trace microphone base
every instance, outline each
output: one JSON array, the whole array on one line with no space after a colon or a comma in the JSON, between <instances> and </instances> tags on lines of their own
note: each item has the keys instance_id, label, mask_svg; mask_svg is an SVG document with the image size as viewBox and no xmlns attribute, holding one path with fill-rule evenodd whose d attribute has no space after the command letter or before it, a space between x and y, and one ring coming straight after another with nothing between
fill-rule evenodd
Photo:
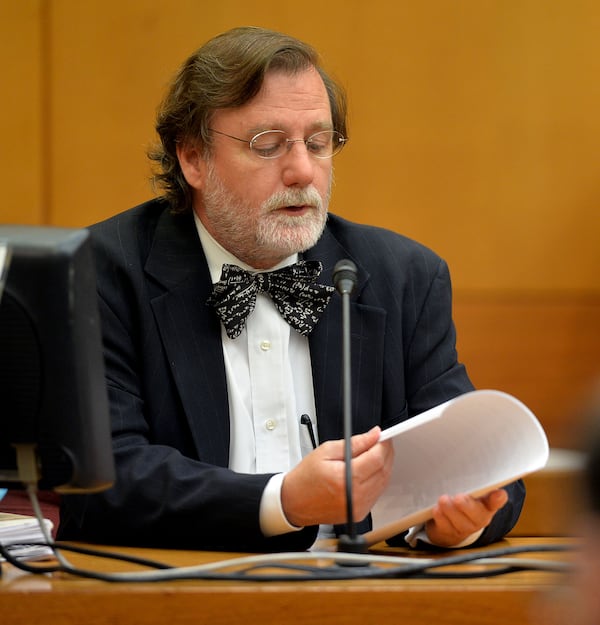
<instances>
[{"instance_id":1,"label":"microphone base","mask_svg":"<svg viewBox=\"0 0 600 625\"><path fill-rule=\"evenodd\" d=\"M337 552L356 554L367 554L368 552L367 542L363 536L359 535L352 537L346 534L339 536ZM350 566L354 567L359 566L369 566L369 562L357 561L338 561L337 564L341 566Z\"/></svg>"}]
</instances>

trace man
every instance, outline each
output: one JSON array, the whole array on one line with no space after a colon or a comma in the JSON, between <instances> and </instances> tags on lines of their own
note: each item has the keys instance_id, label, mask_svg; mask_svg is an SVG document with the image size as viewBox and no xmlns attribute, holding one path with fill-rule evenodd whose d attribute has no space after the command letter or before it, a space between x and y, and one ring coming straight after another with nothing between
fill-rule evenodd
<instances>
[{"instance_id":1,"label":"man","mask_svg":"<svg viewBox=\"0 0 600 625\"><path fill-rule=\"evenodd\" d=\"M473 388L462 365L457 363L449 278L445 263L426 248L394 233L350 223L327 212L332 176L332 158L346 143L345 99L341 89L324 73L312 48L293 38L259 28L237 28L213 39L190 57L177 74L158 114L159 149L151 155L160 168L156 178L166 194L91 228L97 256L98 283L117 473L116 485L104 494L65 498L59 537L103 542L260 551L310 548L320 529L334 526L337 534L346 519L342 431L340 297L330 286L335 262L348 257L357 264L358 281L352 300L354 436L352 442L353 503L360 532L369 529L369 511L388 482L393 458L390 445L378 442L380 430ZM524 498L521 482L478 499L452 493L441 498L431 522L412 532L412 543L419 538L445 548L500 539L515 524ZM306 273L309 279L301 290L321 297L311 310L297 312L298 324L293 330L282 316L290 306L290 288ZM237 270L224 281L251 298L226 310L231 295L218 283L227 264L259 273L258 284ZM285 303L277 303L272 277L261 274L299 261L307 264L294 269L282 287ZM308 436L311 423L321 444L311 451Z\"/></svg>"}]
</instances>

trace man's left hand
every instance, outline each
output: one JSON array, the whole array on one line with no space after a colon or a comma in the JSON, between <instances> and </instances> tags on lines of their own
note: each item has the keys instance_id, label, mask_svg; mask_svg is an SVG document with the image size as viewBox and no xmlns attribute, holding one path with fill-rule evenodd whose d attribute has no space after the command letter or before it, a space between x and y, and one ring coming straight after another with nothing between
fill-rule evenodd
<instances>
[{"instance_id":1,"label":"man's left hand","mask_svg":"<svg viewBox=\"0 0 600 625\"><path fill-rule=\"evenodd\" d=\"M461 494L453 496L444 495L440 497L433 511L433 518L426 523L425 530L430 541L437 546L444 547L453 547L458 545L471 535L487 526L491 521L495 513L507 503L509 494L503 489L497 489L480 498L475 498L466 494Z\"/></svg>"}]
</instances>

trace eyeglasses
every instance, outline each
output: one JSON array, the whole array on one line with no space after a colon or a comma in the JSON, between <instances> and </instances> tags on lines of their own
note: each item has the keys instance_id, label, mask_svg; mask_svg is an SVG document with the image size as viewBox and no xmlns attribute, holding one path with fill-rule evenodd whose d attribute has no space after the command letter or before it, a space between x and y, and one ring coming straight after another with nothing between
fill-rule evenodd
<instances>
[{"instance_id":1,"label":"eyeglasses","mask_svg":"<svg viewBox=\"0 0 600 625\"><path fill-rule=\"evenodd\" d=\"M292 148L293 143L304 143L309 154L320 159L330 158L341 151L348 139L336 130L326 130L317 132L305 139L290 139L285 131L279 130L269 130L260 132L249 140L239 138L211 128L212 132L247 144L252 152L262 159L277 159Z\"/></svg>"}]
</instances>

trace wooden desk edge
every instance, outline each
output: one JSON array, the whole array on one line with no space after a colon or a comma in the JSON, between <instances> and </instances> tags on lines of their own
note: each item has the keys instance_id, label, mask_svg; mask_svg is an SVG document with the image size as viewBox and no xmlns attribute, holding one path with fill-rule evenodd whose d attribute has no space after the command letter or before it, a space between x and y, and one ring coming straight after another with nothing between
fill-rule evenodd
<instances>
[{"instance_id":1,"label":"wooden desk edge","mask_svg":"<svg viewBox=\"0 0 600 625\"><path fill-rule=\"evenodd\" d=\"M173 625L188 625L206 622L217 625L251 621L269 624L289 621L303 625L335 622L351 625L368 622L422 625L440 624L489 625L509 622L529 623L535 598L560 586L562 578L560 574L544 572L519 572L508 576L470 580L357 580L337 582L268 582L180 581L116 584L84 579L12 574L0 581L0 601L8 618L7 625L29 625L36 622L50 622L54 625L67 625L84 622L88 625L121 624L153 625L157 623ZM241 555L113 548L117 551L134 553L180 565L188 565ZM511 539L493 546L556 544L576 545L575 539ZM564 559L565 553L538 554L553 559ZM490 548L477 550L485 554ZM104 570L115 569L113 563ZM399 552L386 547L387 552Z\"/></svg>"}]
</instances>

